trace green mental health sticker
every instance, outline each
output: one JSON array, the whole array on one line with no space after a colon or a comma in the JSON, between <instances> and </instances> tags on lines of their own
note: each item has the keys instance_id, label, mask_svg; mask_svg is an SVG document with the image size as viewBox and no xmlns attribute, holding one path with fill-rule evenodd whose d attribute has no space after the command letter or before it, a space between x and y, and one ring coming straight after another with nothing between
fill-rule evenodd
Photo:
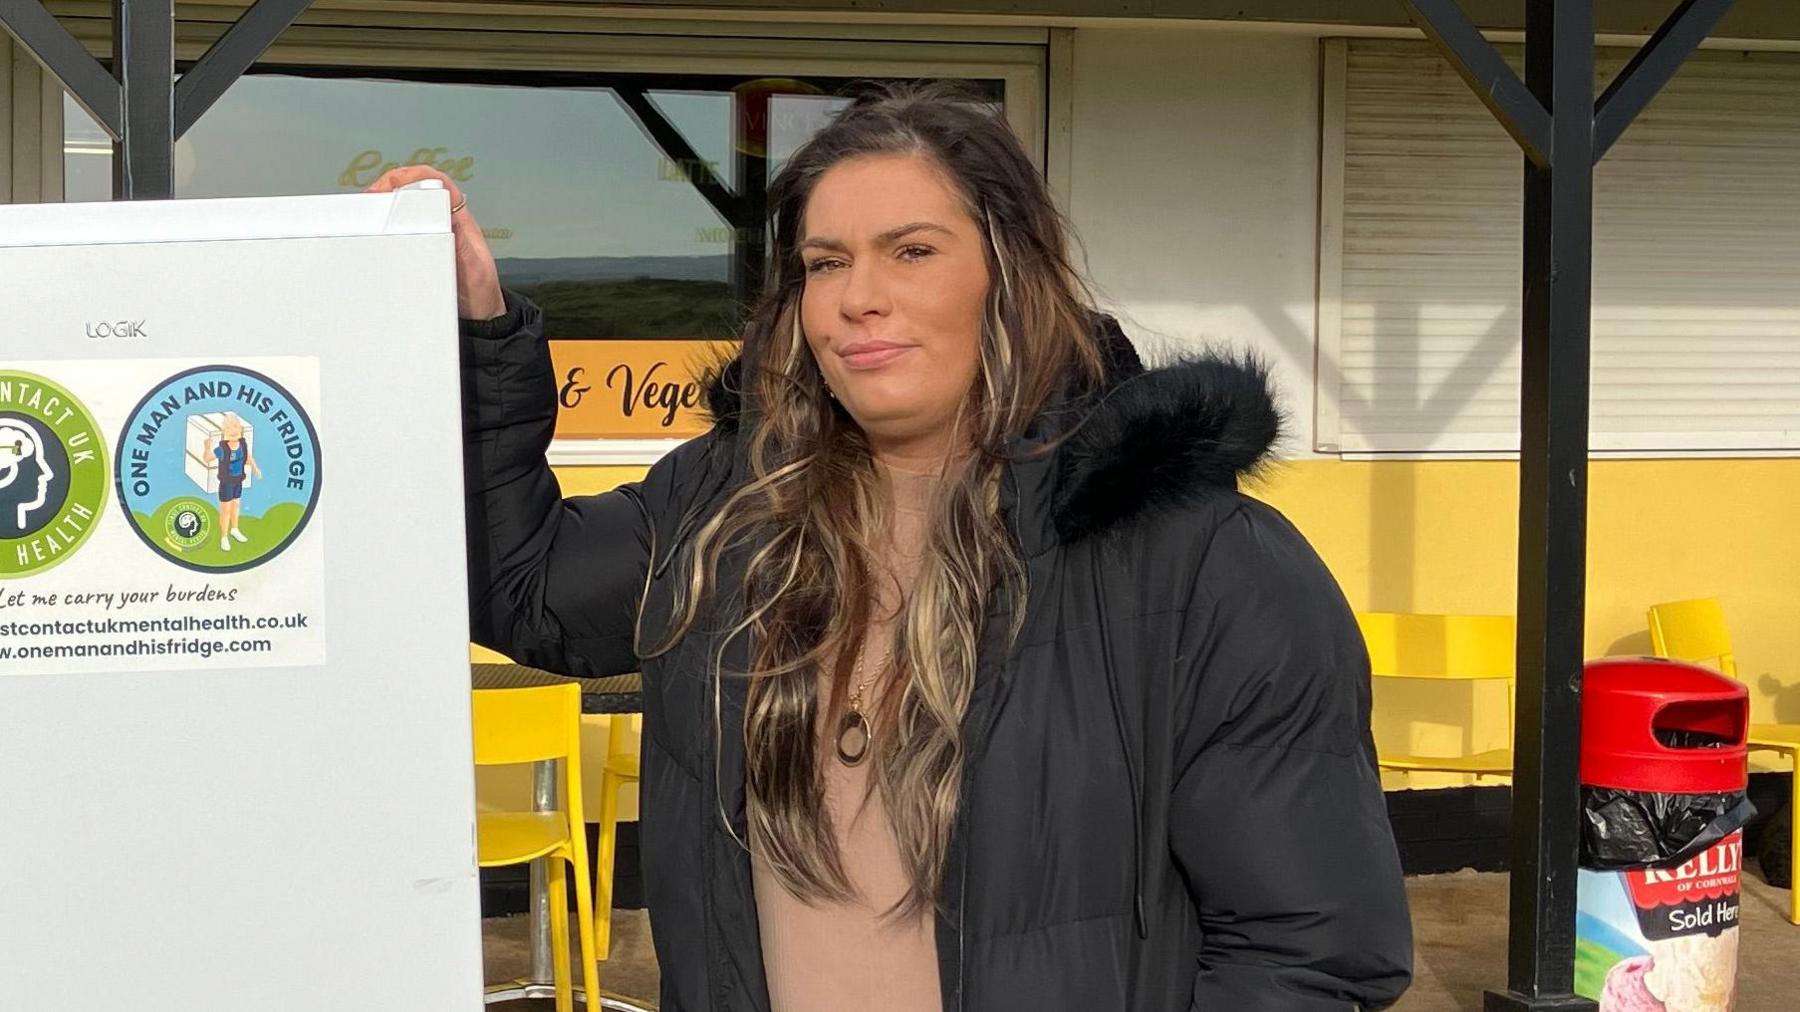
<instances>
[{"instance_id":1,"label":"green mental health sticker","mask_svg":"<svg viewBox=\"0 0 1800 1012\"><path fill-rule=\"evenodd\" d=\"M103 511L111 477L97 423L88 408L64 388L44 376L0 368L0 577L25 577L47 570L72 554L87 540Z\"/></svg>"},{"instance_id":2,"label":"green mental health sticker","mask_svg":"<svg viewBox=\"0 0 1800 1012\"><path fill-rule=\"evenodd\" d=\"M167 508L164 525L165 544L177 552L183 552L198 548L207 542L214 528L210 506L194 497L175 500Z\"/></svg>"}]
</instances>

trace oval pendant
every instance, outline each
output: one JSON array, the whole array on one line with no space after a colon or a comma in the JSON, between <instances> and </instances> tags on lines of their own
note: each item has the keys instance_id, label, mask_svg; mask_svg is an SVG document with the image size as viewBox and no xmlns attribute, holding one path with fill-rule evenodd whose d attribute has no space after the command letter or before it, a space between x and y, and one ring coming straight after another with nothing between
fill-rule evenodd
<instances>
[{"instance_id":1,"label":"oval pendant","mask_svg":"<svg viewBox=\"0 0 1800 1012\"><path fill-rule=\"evenodd\" d=\"M873 741L873 730L867 719L859 711L851 710L842 717L836 739L837 756L846 766L855 767L861 765L869 754Z\"/></svg>"}]
</instances>

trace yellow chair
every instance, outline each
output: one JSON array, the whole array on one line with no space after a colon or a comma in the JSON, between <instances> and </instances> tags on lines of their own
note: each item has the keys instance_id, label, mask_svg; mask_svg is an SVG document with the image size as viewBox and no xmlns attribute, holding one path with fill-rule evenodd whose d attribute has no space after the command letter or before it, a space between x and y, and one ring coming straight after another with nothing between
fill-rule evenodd
<instances>
[{"instance_id":1,"label":"yellow chair","mask_svg":"<svg viewBox=\"0 0 1800 1012\"><path fill-rule=\"evenodd\" d=\"M1648 612L1652 649L1657 656L1690 662L1714 664L1724 674L1735 679L1739 677L1733 649L1721 602L1714 597L1654 605ZM1752 751L1771 751L1783 755L1795 766L1790 805L1796 824L1800 824L1800 724L1751 724L1747 743ZM1800 847L1792 847L1790 922L1800 926Z\"/></svg>"},{"instance_id":2,"label":"yellow chair","mask_svg":"<svg viewBox=\"0 0 1800 1012\"><path fill-rule=\"evenodd\" d=\"M586 995L599 995L593 936L589 866L581 801L580 756L580 687L572 683L524 688L477 690L473 693L474 760L477 765L499 765L561 760L563 807L560 811L479 813L477 825L478 862L481 867L516 865L542 858L546 860L557 1012L573 1012L573 982L571 978L565 861L573 866Z\"/></svg>"},{"instance_id":3,"label":"yellow chair","mask_svg":"<svg viewBox=\"0 0 1800 1012\"><path fill-rule=\"evenodd\" d=\"M1356 615L1370 654L1372 676L1382 678L1469 682L1490 680L1506 682L1508 704L1507 741L1513 734L1516 625L1512 616L1418 614L1366 612ZM1381 754L1378 763L1383 770L1472 774L1477 777L1510 775L1514 766L1511 747L1454 756L1429 756L1406 754Z\"/></svg>"},{"instance_id":4,"label":"yellow chair","mask_svg":"<svg viewBox=\"0 0 1800 1012\"><path fill-rule=\"evenodd\" d=\"M639 783L640 777L639 757L636 750L622 745L628 717L622 714L612 716L608 736L608 749L602 776L601 810L598 827L597 884L593 931L595 950L602 961L610 956L610 933L620 794L626 785Z\"/></svg>"}]
</instances>

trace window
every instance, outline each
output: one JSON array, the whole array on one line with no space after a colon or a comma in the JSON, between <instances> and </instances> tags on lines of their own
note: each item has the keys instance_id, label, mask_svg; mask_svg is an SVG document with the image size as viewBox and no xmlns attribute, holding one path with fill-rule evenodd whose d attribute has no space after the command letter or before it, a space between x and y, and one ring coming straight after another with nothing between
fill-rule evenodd
<instances>
[{"instance_id":1,"label":"window","mask_svg":"<svg viewBox=\"0 0 1800 1012\"><path fill-rule=\"evenodd\" d=\"M1791 54L1702 51L1688 63L1598 167L1595 186L1591 423L1593 448L1631 453L1800 451L1800 172L1800 59ZM1516 452L1518 447L1522 190L1520 152L1434 49L1423 43L1351 39L1327 44L1317 449L1329 452ZM1598 60L1602 83L1622 68L1631 53L1606 49Z\"/></svg>"},{"instance_id":2,"label":"window","mask_svg":"<svg viewBox=\"0 0 1800 1012\"><path fill-rule=\"evenodd\" d=\"M713 355L707 342L735 336L747 302L760 285L764 262L765 185L795 151L849 101L841 92L858 79L952 78L971 83L1011 119L1041 163L1042 47L831 43L795 53L774 67L768 57L725 59L707 55L704 40L688 40L695 56L662 55L627 70L392 68L272 64L237 82L176 146L175 191L180 198L358 192L390 165L430 161L466 185L506 283L542 305L563 392L557 462L642 462L703 427L693 372ZM65 103L65 193L68 200L108 199L112 147L104 133L71 101ZM534 53L524 48L512 58L529 68ZM599 448L594 439L625 440Z\"/></svg>"}]
</instances>

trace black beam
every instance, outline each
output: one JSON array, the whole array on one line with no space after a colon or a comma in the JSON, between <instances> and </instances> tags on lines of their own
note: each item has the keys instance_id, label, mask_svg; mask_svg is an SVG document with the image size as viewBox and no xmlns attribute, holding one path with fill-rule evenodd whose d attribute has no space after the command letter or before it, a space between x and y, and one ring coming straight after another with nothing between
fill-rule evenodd
<instances>
[{"instance_id":1,"label":"black beam","mask_svg":"<svg viewBox=\"0 0 1800 1012\"><path fill-rule=\"evenodd\" d=\"M116 79L36 0L0 0L0 23L38 63L59 80L79 105L116 140L122 133L121 91Z\"/></svg>"},{"instance_id":2,"label":"black beam","mask_svg":"<svg viewBox=\"0 0 1800 1012\"><path fill-rule=\"evenodd\" d=\"M1022 20L1056 18L1075 24L1109 18L1130 18L1153 22L1208 21L1247 24L1289 24L1366 27L1407 27L1408 19L1393 0L1069 0L779 0L656 0L653 6L662 11L763 11L777 7L788 13L809 11L830 17L849 11L893 15L916 14L940 21L955 15L980 15ZM1759 0L1739 5L1721 27L1722 34L1743 39L1794 39L1796 35L1790 0ZM1603 34L1647 36L1662 22L1674 0L1608 0L1596 5L1597 30ZM1470 18L1487 31L1522 31L1522 0L1464 0ZM539 0L539 4L593 5L593 0Z\"/></svg>"},{"instance_id":3,"label":"black beam","mask_svg":"<svg viewBox=\"0 0 1800 1012\"><path fill-rule=\"evenodd\" d=\"M1402 0L1414 22L1439 49L1447 60L1532 160L1547 165L1551 158L1551 123L1544 105L1526 86L1462 10L1457 0Z\"/></svg>"},{"instance_id":4,"label":"black beam","mask_svg":"<svg viewBox=\"0 0 1800 1012\"><path fill-rule=\"evenodd\" d=\"M1594 33L1592 0L1527 0L1526 83L1551 112L1553 168L1526 159L1525 180L1518 585L1518 649L1508 993L1487 996L1488 1012L1595 1007L1574 997L1575 923L1580 816L1579 774L1581 673L1584 656L1593 186Z\"/></svg>"},{"instance_id":5,"label":"black beam","mask_svg":"<svg viewBox=\"0 0 1800 1012\"><path fill-rule=\"evenodd\" d=\"M122 95L123 128L114 150L114 199L165 199L173 195L174 113L173 66L173 0L114 0L113 65Z\"/></svg>"},{"instance_id":6,"label":"black beam","mask_svg":"<svg viewBox=\"0 0 1800 1012\"><path fill-rule=\"evenodd\" d=\"M176 84L174 135L178 139L247 71L274 42L310 5L313 0L260 0L242 15Z\"/></svg>"},{"instance_id":7,"label":"black beam","mask_svg":"<svg viewBox=\"0 0 1800 1012\"><path fill-rule=\"evenodd\" d=\"M740 130L759 115L765 127L761 154L752 152L748 137L740 136L734 138L740 206L743 222L734 226L732 246L731 267L734 300L740 312L745 314L761 292L767 266L767 238L772 232L768 222L768 147L773 138L768 112L773 97L765 93L733 95L734 108L743 103L761 103L762 109L738 113L735 118Z\"/></svg>"},{"instance_id":8,"label":"black beam","mask_svg":"<svg viewBox=\"0 0 1800 1012\"><path fill-rule=\"evenodd\" d=\"M1593 160L1600 160L1732 7L1734 0L1684 0L1609 85L1597 103L1594 128Z\"/></svg>"}]
</instances>

